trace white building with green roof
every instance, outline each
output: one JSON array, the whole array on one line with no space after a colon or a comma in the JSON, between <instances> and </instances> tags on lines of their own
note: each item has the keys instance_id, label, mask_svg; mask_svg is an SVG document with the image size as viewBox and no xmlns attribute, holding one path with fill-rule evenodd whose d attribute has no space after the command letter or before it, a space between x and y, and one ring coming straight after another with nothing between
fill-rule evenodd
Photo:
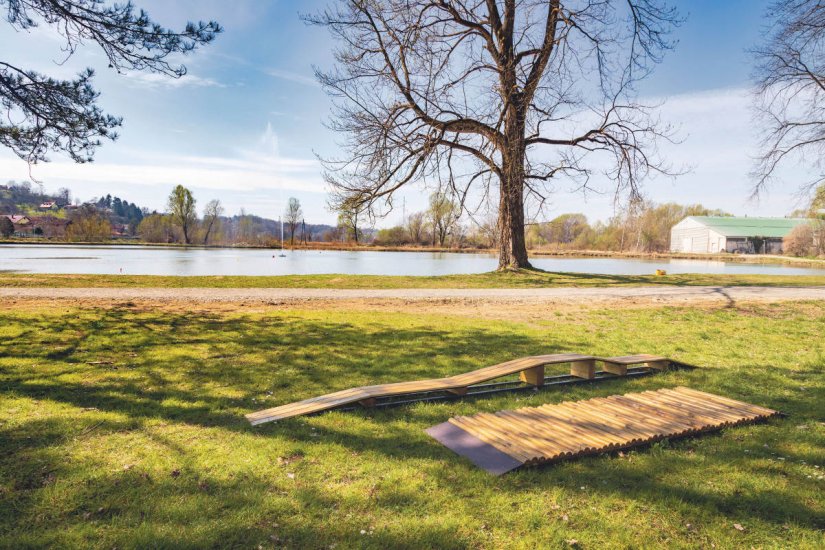
<instances>
[{"instance_id":1,"label":"white building with green roof","mask_svg":"<svg viewBox=\"0 0 825 550\"><path fill-rule=\"evenodd\" d=\"M768 254L781 254L783 239L796 226L809 222L809 220L800 218L767 218L703 216L689 216L675 225L671 231L670 252L687 253L715 253L722 252Z\"/></svg>"}]
</instances>

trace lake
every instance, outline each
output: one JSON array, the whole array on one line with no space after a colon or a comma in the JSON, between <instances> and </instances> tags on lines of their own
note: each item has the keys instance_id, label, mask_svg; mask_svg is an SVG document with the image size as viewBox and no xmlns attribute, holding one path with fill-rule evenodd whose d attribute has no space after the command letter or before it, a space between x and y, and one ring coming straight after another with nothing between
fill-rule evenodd
<instances>
[{"instance_id":1,"label":"lake","mask_svg":"<svg viewBox=\"0 0 825 550\"><path fill-rule=\"evenodd\" d=\"M264 249L219 249L128 246L38 245L0 245L0 271L67 274L202 275L296 275L319 274L428 275L466 274L492 271L497 267L496 257L491 254L472 253L288 250L280 257L280 251ZM672 259L653 260L622 258L533 257L531 261L535 267L549 271L624 275L652 274L656 269L664 269L671 273L771 274L785 275L825 275L825 269L803 268L767 264L763 265L717 261Z\"/></svg>"}]
</instances>

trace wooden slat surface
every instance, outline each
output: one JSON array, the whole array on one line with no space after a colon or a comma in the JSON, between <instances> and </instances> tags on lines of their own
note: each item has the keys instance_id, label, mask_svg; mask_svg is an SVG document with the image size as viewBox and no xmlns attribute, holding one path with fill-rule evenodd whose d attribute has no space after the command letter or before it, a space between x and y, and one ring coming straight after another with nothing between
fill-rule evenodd
<instances>
[{"instance_id":1,"label":"wooden slat surface","mask_svg":"<svg viewBox=\"0 0 825 550\"><path fill-rule=\"evenodd\" d=\"M768 418L779 413L773 410L685 387L678 387L673 389L665 389L513 410L451 418L448 422L475 438L525 465L533 464L622 449L667 438L689 435ZM471 460L478 447L463 449L452 446L450 441L438 439Z\"/></svg>"},{"instance_id":2,"label":"wooden slat surface","mask_svg":"<svg viewBox=\"0 0 825 550\"><path fill-rule=\"evenodd\" d=\"M522 358L487 367L470 372L444 378L373 385L344 390L247 414L246 418L253 425L319 412L359 402L382 397L391 397L422 392L459 390L461 394L467 387L517 373L543 365L567 363L591 360L626 365L641 364L650 361L667 361L666 358L650 355L640 355L603 358L578 354L549 354Z\"/></svg>"}]
</instances>

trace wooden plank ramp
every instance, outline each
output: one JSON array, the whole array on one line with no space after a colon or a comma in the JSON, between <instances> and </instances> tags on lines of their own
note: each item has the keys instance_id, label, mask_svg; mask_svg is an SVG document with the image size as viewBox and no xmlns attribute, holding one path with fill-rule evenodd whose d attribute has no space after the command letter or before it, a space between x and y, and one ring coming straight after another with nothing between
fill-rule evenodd
<instances>
[{"instance_id":1,"label":"wooden plank ramp","mask_svg":"<svg viewBox=\"0 0 825 550\"><path fill-rule=\"evenodd\" d=\"M777 411L685 387L677 387L587 400L451 418L448 422L427 429L427 433L458 454L464 456L480 467L496 475L527 465L532 465L629 448L667 438L691 435L764 419L777 415Z\"/></svg>"},{"instance_id":2,"label":"wooden plank ramp","mask_svg":"<svg viewBox=\"0 0 825 550\"><path fill-rule=\"evenodd\" d=\"M253 425L339 408L353 403L368 406L375 405L376 399L438 391L462 395L475 385L518 373L522 382L537 387L543 386L545 379L544 366L569 363L571 376L590 380L595 377L597 361L603 363L604 372L620 375L627 375L627 365L640 365L659 370L666 369L670 362L667 358L647 354L618 357L602 358L588 355L565 353L524 357L473 371L444 378L384 384L352 388L247 414L246 418Z\"/></svg>"}]
</instances>

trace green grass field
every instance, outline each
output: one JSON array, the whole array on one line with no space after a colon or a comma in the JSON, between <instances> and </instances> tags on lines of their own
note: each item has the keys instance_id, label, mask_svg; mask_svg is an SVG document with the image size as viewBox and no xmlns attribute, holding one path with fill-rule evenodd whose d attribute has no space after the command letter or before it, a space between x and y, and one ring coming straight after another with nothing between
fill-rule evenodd
<instances>
[{"instance_id":1,"label":"green grass field","mask_svg":"<svg viewBox=\"0 0 825 550\"><path fill-rule=\"evenodd\" d=\"M0 547L184 548L223 547L254 548L501 548L612 547L821 548L825 527L825 304L809 303L711 309L676 308L557 311L525 323L437 313L376 311L243 309L233 312L22 305L0 308ZM782 410L788 417L617 454L604 455L492 477L429 438L422 430L456 415L673 386L679 383ZM639 379L389 409L337 412L251 428L242 416L249 411L355 385L453 374L524 355L565 351L610 355L643 352L662 354L703 367Z\"/></svg>"},{"instance_id":2,"label":"green grass field","mask_svg":"<svg viewBox=\"0 0 825 550\"><path fill-rule=\"evenodd\" d=\"M509 272L493 272L469 275L425 276L322 275L258 276L158 276L136 275L67 275L4 273L0 270L0 286L11 287L184 287L219 288L345 288L349 289L430 288L517 288L662 285L695 286L719 285L740 286L825 286L825 276L747 275L686 274L661 276L649 275L633 276L546 272L537 270L522 270Z\"/></svg>"}]
</instances>

